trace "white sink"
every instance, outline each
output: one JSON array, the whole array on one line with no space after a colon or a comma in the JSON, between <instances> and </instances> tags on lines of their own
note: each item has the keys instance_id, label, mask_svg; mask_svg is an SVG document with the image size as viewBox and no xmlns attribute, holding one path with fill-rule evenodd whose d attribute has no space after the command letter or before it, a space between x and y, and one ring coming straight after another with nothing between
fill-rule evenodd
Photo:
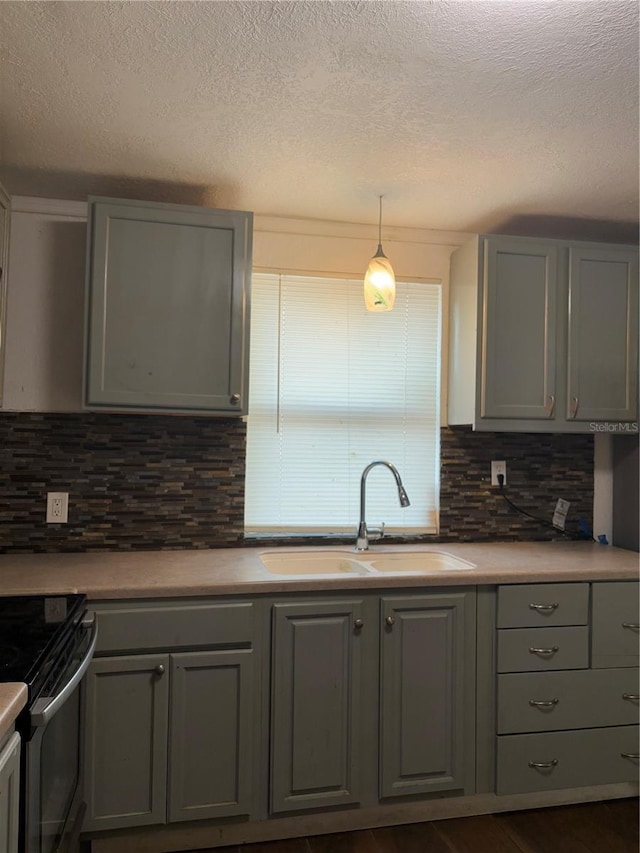
<instances>
[{"instance_id":1,"label":"white sink","mask_svg":"<svg viewBox=\"0 0 640 853\"><path fill-rule=\"evenodd\" d=\"M446 570L465 570L474 569L474 565L445 552L436 551L422 552L413 551L379 552L371 550L365 552L322 550L318 549L289 552L276 551L263 553L260 558L266 569L272 574L298 576L357 576L392 573L403 574L423 574Z\"/></svg>"},{"instance_id":2,"label":"white sink","mask_svg":"<svg viewBox=\"0 0 640 853\"><path fill-rule=\"evenodd\" d=\"M368 569L354 552L344 551L301 551L294 552L281 552L277 551L264 553L260 558L266 569L273 574L286 575L323 576L335 574L341 576L350 575L368 575Z\"/></svg>"},{"instance_id":3,"label":"white sink","mask_svg":"<svg viewBox=\"0 0 640 853\"><path fill-rule=\"evenodd\" d=\"M472 564L445 552L435 551L427 552L382 552L378 554L369 553L368 562L375 571L381 573L428 573L433 571L450 570L468 570L476 567Z\"/></svg>"}]
</instances>

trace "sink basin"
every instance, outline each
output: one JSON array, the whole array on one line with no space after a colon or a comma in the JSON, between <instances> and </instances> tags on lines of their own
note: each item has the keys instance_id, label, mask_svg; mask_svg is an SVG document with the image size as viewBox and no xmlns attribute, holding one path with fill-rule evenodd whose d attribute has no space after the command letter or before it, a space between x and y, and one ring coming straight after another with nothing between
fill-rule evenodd
<instances>
[{"instance_id":1,"label":"sink basin","mask_svg":"<svg viewBox=\"0 0 640 853\"><path fill-rule=\"evenodd\" d=\"M427 573L432 571L453 570L466 570L473 569L474 565L445 552L432 551L428 552L390 552L375 554L369 553L368 562L375 571L381 573Z\"/></svg>"},{"instance_id":2,"label":"sink basin","mask_svg":"<svg viewBox=\"0 0 640 853\"><path fill-rule=\"evenodd\" d=\"M271 573L281 575L315 576L338 575L368 575L367 567L352 552L344 551L314 551L282 552L275 551L262 554L260 558L266 569Z\"/></svg>"},{"instance_id":3,"label":"sink basin","mask_svg":"<svg viewBox=\"0 0 640 853\"><path fill-rule=\"evenodd\" d=\"M310 577L334 575L339 576L360 576L391 573L404 574L423 574L445 570L466 570L473 569L474 565L445 552L436 551L422 552L401 551L395 552L378 552L371 550L364 552L342 551L302 550L294 552L265 552L260 558L266 569L272 574Z\"/></svg>"}]
</instances>

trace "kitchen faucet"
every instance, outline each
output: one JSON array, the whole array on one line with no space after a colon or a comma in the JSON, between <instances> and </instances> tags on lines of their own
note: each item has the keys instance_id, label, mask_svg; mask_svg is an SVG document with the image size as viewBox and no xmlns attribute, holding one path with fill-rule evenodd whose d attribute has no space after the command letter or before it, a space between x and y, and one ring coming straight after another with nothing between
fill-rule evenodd
<instances>
[{"instance_id":1,"label":"kitchen faucet","mask_svg":"<svg viewBox=\"0 0 640 853\"><path fill-rule=\"evenodd\" d=\"M365 467L361 476L360 493L360 518L357 533L357 537L355 549L359 551L369 550L369 538L376 539L381 539L384 534L384 523L378 528L374 528L368 529L365 520L365 507L366 479L370 470L376 466L381 465L387 467L392 473L396 481L400 505L402 507L406 507L410 505L409 499L402 483L401 477L394 465L386 461L377 460L371 463Z\"/></svg>"}]
</instances>

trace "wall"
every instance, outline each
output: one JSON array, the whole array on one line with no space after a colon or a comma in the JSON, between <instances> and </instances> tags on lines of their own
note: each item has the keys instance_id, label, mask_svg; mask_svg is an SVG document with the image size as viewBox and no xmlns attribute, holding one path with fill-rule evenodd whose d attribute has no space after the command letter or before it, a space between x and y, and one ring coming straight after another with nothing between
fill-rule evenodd
<instances>
[{"instance_id":1,"label":"wall","mask_svg":"<svg viewBox=\"0 0 640 853\"><path fill-rule=\"evenodd\" d=\"M81 413L86 205L42 199L14 199L10 262L4 414L0 415L0 450L3 460L0 488L1 549L42 550L137 547L207 547L238 544L241 540L242 508L243 425L223 420ZM546 534L541 527L509 513L486 483L491 458L509 458L504 448L511 447L510 488L524 507L549 517L556 497L565 497L591 521L593 494L593 438L485 435L443 429L441 526L443 538L537 538ZM375 226L256 216L254 239L254 266L260 270L361 276L378 240ZM399 278L442 281L444 316L447 311L449 257L469 235L385 227L382 240ZM44 526L44 493L49 490L70 491L70 525L65 529ZM596 482L596 533L603 532L601 519L610 525L610 490L599 497ZM446 321L443 325L443 417L446 412ZM596 474L606 483L607 461ZM209 443L213 448L211 456L202 452ZM28 412L61 413L30 416Z\"/></svg>"}]
</instances>

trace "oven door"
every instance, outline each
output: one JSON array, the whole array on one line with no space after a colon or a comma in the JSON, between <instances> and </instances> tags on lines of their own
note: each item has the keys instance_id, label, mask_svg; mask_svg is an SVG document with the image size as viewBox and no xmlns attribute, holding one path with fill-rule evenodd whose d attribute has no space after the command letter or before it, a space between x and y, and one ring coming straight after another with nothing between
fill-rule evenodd
<instances>
[{"instance_id":1,"label":"oven door","mask_svg":"<svg viewBox=\"0 0 640 853\"><path fill-rule=\"evenodd\" d=\"M77 847L84 807L81 782L81 718L80 683L91 661L97 643L97 623L92 613L84 621L68 660L52 696L38 699L30 710L31 735L25 745L25 795L23 828L26 853L67 853Z\"/></svg>"}]
</instances>

